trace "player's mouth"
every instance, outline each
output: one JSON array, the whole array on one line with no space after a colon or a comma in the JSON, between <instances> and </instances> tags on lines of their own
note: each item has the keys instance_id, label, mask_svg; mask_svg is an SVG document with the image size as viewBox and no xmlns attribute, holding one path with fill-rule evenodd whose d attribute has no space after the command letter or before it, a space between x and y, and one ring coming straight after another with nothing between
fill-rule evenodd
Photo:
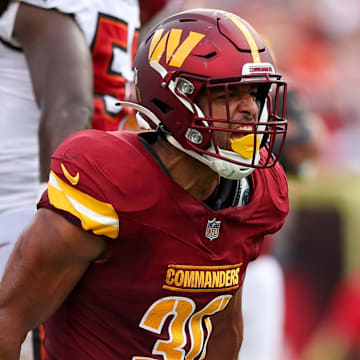
<instances>
[{"instance_id":1,"label":"player's mouth","mask_svg":"<svg viewBox=\"0 0 360 360\"><path fill-rule=\"evenodd\" d=\"M238 126L235 130L230 137L230 144L231 150L239 154L243 157L247 159L251 159L259 150L260 141L259 137L254 134L254 126L250 125L243 124Z\"/></svg>"}]
</instances>

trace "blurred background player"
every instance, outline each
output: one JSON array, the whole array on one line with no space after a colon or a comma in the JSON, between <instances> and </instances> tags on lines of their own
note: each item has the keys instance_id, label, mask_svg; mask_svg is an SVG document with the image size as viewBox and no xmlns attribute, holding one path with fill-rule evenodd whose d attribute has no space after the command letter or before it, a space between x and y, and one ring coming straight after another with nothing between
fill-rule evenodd
<instances>
[{"instance_id":1,"label":"blurred background player","mask_svg":"<svg viewBox=\"0 0 360 360\"><path fill-rule=\"evenodd\" d=\"M73 132L90 126L93 112L92 95L92 70L90 52L82 32L71 16L63 14L54 9L46 10L21 2L11 2L0 18L0 64L0 99L1 105L0 130L0 221L3 230L0 234L1 242L12 243L26 223L29 213L33 213L39 186L39 177L43 183L47 181L49 170L49 159L52 152L63 139ZM8 245L1 248L0 275L2 273L6 257L3 252L11 247ZM39 156L40 158L40 177L39 174Z\"/></svg>"},{"instance_id":2,"label":"blurred background player","mask_svg":"<svg viewBox=\"0 0 360 360\"><path fill-rule=\"evenodd\" d=\"M92 96L92 72L90 52L82 32L71 16L62 14L56 10L43 10L24 3L14 2L7 9L3 6L0 21L0 178L0 246L0 279L4 270L6 262L18 236L34 214L37 195L39 188L39 180L45 182L48 178L50 154L63 139L73 132L90 126L93 111ZM32 359L32 345L29 336L23 347L22 358ZM40 159L41 176L39 176L39 155Z\"/></svg>"}]
</instances>

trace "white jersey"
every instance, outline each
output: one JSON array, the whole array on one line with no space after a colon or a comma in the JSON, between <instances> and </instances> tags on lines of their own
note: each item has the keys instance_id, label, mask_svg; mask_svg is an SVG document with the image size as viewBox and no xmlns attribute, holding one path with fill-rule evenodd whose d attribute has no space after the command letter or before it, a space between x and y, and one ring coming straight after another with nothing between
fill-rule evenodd
<instances>
[{"instance_id":1,"label":"white jersey","mask_svg":"<svg viewBox=\"0 0 360 360\"><path fill-rule=\"evenodd\" d=\"M21 207L34 206L36 200L39 181L38 146L38 132L40 113L35 100L30 77L24 54L21 48L12 35L15 20L19 5L18 1L10 4L7 10L0 18L0 214L5 211ZM127 84L133 80L132 63L134 52L135 31L140 28L138 0L22 0L22 2L45 8L54 8L64 13L72 14L82 30L93 55L97 51L96 47L104 47L107 33L109 37L112 31L125 33L126 43L114 44L109 42L109 48L112 53L109 68L112 74L120 74L124 82L116 85L123 88L123 92L118 98L126 98L128 89ZM108 85L101 84L99 92L103 95L104 111L111 114L112 98L106 95ZM95 77L97 68L100 74L103 64L95 64L97 60L93 57Z\"/></svg>"}]
</instances>

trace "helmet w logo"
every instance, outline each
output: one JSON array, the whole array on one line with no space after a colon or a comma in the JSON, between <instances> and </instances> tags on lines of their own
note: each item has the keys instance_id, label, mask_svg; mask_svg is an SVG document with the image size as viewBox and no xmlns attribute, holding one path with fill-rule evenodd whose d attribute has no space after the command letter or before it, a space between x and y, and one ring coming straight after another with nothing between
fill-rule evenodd
<instances>
[{"instance_id":1,"label":"helmet w logo","mask_svg":"<svg viewBox=\"0 0 360 360\"><path fill-rule=\"evenodd\" d=\"M181 67L183 63L190 53L195 47L205 36L204 34L194 32L190 32L184 41L180 45L180 41L182 33L182 29L172 29L163 35L164 29L158 29L154 34L151 43L148 56L150 61L154 61L159 62L164 53L166 52L166 63L171 66L177 67Z\"/></svg>"}]
</instances>

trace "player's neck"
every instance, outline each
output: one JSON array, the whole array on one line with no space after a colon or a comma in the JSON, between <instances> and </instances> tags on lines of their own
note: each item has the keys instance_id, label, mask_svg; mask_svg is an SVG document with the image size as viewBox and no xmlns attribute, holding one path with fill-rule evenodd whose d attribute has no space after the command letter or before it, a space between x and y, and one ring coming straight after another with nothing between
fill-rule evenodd
<instances>
[{"instance_id":1,"label":"player's neck","mask_svg":"<svg viewBox=\"0 0 360 360\"><path fill-rule=\"evenodd\" d=\"M219 182L219 175L214 172L208 167L195 159L174 147L165 140L160 138L159 141L152 145L153 149L157 154L175 182L200 201L204 201L211 196Z\"/></svg>"}]
</instances>

